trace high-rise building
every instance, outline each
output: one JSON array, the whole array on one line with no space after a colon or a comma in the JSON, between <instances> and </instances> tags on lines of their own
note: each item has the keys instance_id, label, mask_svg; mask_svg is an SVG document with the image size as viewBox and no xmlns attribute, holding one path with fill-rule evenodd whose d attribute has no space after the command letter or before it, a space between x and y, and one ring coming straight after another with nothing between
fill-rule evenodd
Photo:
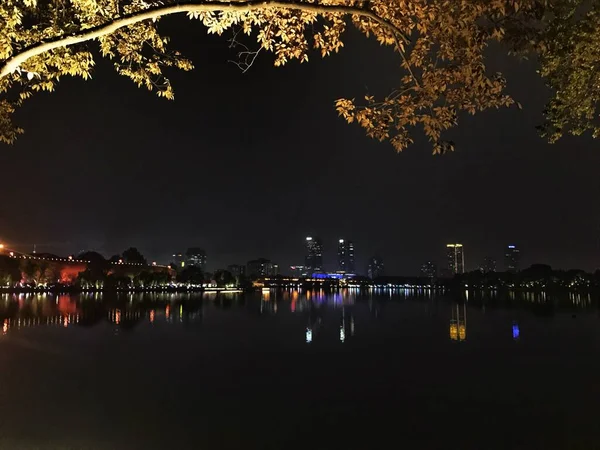
<instances>
[{"instance_id":1,"label":"high-rise building","mask_svg":"<svg viewBox=\"0 0 600 450\"><path fill-rule=\"evenodd\" d=\"M253 278L267 276L273 276L278 275L279 271L278 265L273 263L269 260L264 258L259 258L259 259L248 261L246 274L247 273L249 277Z\"/></svg>"},{"instance_id":2,"label":"high-rise building","mask_svg":"<svg viewBox=\"0 0 600 450\"><path fill-rule=\"evenodd\" d=\"M519 271L520 256L520 252L518 248L514 245L508 245L505 254L505 271L514 273Z\"/></svg>"},{"instance_id":3,"label":"high-rise building","mask_svg":"<svg viewBox=\"0 0 600 450\"><path fill-rule=\"evenodd\" d=\"M194 266L199 268L203 271L206 271L206 267L207 259L206 253L203 249L199 248L188 248L185 255L186 259L186 265Z\"/></svg>"},{"instance_id":4,"label":"high-rise building","mask_svg":"<svg viewBox=\"0 0 600 450\"><path fill-rule=\"evenodd\" d=\"M309 275L315 272L321 272L323 269L323 248L321 239L317 237L312 237L308 236L310 237L306 237L306 246L305 269Z\"/></svg>"},{"instance_id":5,"label":"high-rise building","mask_svg":"<svg viewBox=\"0 0 600 450\"><path fill-rule=\"evenodd\" d=\"M186 259L184 255L181 253L177 253L172 255L174 266L179 270L185 267L186 263Z\"/></svg>"},{"instance_id":6,"label":"high-rise building","mask_svg":"<svg viewBox=\"0 0 600 450\"><path fill-rule=\"evenodd\" d=\"M384 275L385 273L384 268L384 264L383 259L379 256L372 256L369 260L367 271L369 278L374 279Z\"/></svg>"},{"instance_id":7,"label":"high-rise building","mask_svg":"<svg viewBox=\"0 0 600 450\"><path fill-rule=\"evenodd\" d=\"M309 275L307 274L305 266L301 265L296 265L294 266L290 266L290 271L291 269L292 276L299 277L305 276Z\"/></svg>"},{"instance_id":8,"label":"high-rise building","mask_svg":"<svg viewBox=\"0 0 600 450\"><path fill-rule=\"evenodd\" d=\"M421 265L420 274L421 277L432 278L436 278L437 276L437 268L436 264L430 261L427 262Z\"/></svg>"},{"instance_id":9,"label":"high-rise building","mask_svg":"<svg viewBox=\"0 0 600 450\"><path fill-rule=\"evenodd\" d=\"M354 273L355 271L354 249L353 242L349 240L341 238L338 242L338 271L345 273Z\"/></svg>"},{"instance_id":10,"label":"high-rise building","mask_svg":"<svg viewBox=\"0 0 600 450\"><path fill-rule=\"evenodd\" d=\"M484 273L495 272L496 272L497 268L497 263L495 259L490 257L485 257L480 267L480 271Z\"/></svg>"},{"instance_id":11,"label":"high-rise building","mask_svg":"<svg viewBox=\"0 0 600 450\"><path fill-rule=\"evenodd\" d=\"M246 266L234 264L232 265L227 266L227 271L229 272L237 278L245 276L246 272Z\"/></svg>"},{"instance_id":12,"label":"high-rise building","mask_svg":"<svg viewBox=\"0 0 600 450\"><path fill-rule=\"evenodd\" d=\"M447 244L446 248L447 250L447 257L448 269L452 275L464 273L464 249L463 245L459 243L453 244Z\"/></svg>"}]
</instances>

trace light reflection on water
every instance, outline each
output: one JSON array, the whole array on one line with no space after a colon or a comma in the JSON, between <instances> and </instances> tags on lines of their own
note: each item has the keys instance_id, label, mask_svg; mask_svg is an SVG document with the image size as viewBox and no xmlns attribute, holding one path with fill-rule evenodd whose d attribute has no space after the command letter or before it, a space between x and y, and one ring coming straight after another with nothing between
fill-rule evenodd
<instances>
[{"instance_id":1,"label":"light reflection on water","mask_svg":"<svg viewBox=\"0 0 600 450\"><path fill-rule=\"evenodd\" d=\"M291 290L244 294L152 293L114 295L94 293L74 295L0 295L0 399L5 406L0 413L0 448L156 449L173 448L249 449L366 448L444 448L450 435L456 448L489 449L516 448L512 442L528 442L528 448L599 448L600 437L594 412L600 400L600 392L595 388L600 371L600 325L597 296L578 294L463 292L456 296L439 297L426 290L342 290L338 292Z\"/></svg>"},{"instance_id":2,"label":"light reflection on water","mask_svg":"<svg viewBox=\"0 0 600 450\"><path fill-rule=\"evenodd\" d=\"M320 290L264 290L260 293L241 294L237 293L128 293L113 295L99 293L61 294L42 293L26 294L1 294L0 299L0 320L3 336L23 328L89 326L106 322L119 328L134 329L139 323L146 322L152 325L201 324L207 305L225 310L232 308L258 310L259 315L274 316L280 313L307 315L306 342L310 343L318 337L322 322L322 310L341 310L341 324L339 330L339 339L342 343L354 335L355 321L351 311L357 301L364 303L375 319L381 314L381 306L387 301L401 301L408 300L429 304L441 300L434 292L426 289L401 289L372 289L366 292L355 289L347 289L331 292ZM554 297L544 292L518 292L510 291L504 294L500 307L533 308L543 315L551 314L558 308L581 310L589 309L594 304L592 294L573 292ZM499 295L496 291L480 292L464 291L461 295L442 299L449 304L449 340L460 342L467 340L467 307L480 309L483 313L492 305L498 307ZM518 322L511 322L512 337L517 341L521 335ZM545 309L539 309L539 305L549 307Z\"/></svg>"}]
</instances>

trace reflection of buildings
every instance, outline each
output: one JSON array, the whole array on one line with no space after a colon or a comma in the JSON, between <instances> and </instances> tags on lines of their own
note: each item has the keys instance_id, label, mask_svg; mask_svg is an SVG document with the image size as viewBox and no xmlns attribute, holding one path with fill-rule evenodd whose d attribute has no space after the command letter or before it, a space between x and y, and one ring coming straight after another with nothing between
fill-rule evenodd
<instances>
[{"instance_id":1,"label":"reflection of buildings","mask_svg":"<svg viewBox=\"0 0 600 450\"><path fill-rule=\"evenodd\" d=\"M318 272L322 271L323 267L323 247L321 239L317 237L312 237L308 236L310 237L306 237L306 246L305 267L306 271L309 275L314 272Z\"/></svg>"},{"instance_id":2,"label":"reflection of buildings","mask_svg":"<svg viewBox=\"0 0 600 450\"><path fill-rule=\"evenodd\" d=\"M454 244L447 244L446 248L447 250L447 257L448 269L452 275L464 273L464 248L462 244L456 243Z\"/></svg>"},{"instance_id":3,"label":"reflection of buildings","mask_svg":"<svg viewBox=\"0 0 600 450\"><path fill-rule=\"evenodd\" d=\"M355 273L354 249L353 242L349 240L345 239L339 239L338 246L338 271L345 273Z\"/></svg>"},{"instance_id":4,"label":"reflection of buildings","mask_svg":"<svg viewBox=\"0 0 600 450\"><path fill-rule=\"evenodd\" d=\"M462 341L466 340L467 320L466 302L462 306L462 312L459 305L457 303L456 307L451 309L451 315L450 326L449 331L450 339L454 341Z\"/></svg>"},{"instance_id":5,"label":"reflection of buildings","mask_svg":"<svg viewBox=\"0 0 600 450\"><path fill-rule=\"evenodd\" d=\"M384 268L384 264L383 259L379 256L374 256L369 259L367 273L369 278L374 279L383 276L385 273Z\"/></svg>"},{"instance_id":6,"label":"reflection of buildings","mask_svg":"<svg viewBox=\"0 0 600 450\"><path fill-rule=\"evenodd\" d=\"M436 278L437 276L437 267L433 262L429 261L428 261L421 266L420 275L421 277L430 278Z\"/></svg>"},{"instance_id":7,"label":"reflection of buildings","mask_svg":"<svg viewBox=\"0 0 600 450\"><path fill-rule=\"evenodd\" d=\"M485 257L480 267L480 271L484 273L496 272L497 268L497 264L495 259L490 257Z\"/></svg>"},{"instance_id":8,"label":"reflection of buildings","mask_svg":"<svg viewBox=\"0 0 600 450\"><path fill-rule=\"evenodd\" d=\"M515 273L519 271L520 253L519 249L514 245L508 245L505 254L505 270L508 272Z\"/></svg>"}]
</instances>

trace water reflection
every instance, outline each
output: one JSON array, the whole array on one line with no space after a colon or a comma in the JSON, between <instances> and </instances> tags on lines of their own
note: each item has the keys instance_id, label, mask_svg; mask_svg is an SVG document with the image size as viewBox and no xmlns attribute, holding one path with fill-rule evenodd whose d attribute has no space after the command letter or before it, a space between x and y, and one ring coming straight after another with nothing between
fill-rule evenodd
<instances>
[{"instance_id":1,"label":"water reflection","mask_svg":"<svg viewBox=\"0 0 600 450\"><path fill-rule=\"evenodd\" d=\"M267 317L282 314L305 317L303 329L305 343L312 343L321 339L327 311L338 311L337 339L344 344L355 336L357 322L354 311L357 304L365 305L371 317L378 320L385 316L385 306L406 300L423 303L426 314L435 318L441 305L448 314L449 325L448 334L451 341L462 342L467 340L467 315L470 308L486 313L491 309L508 307L528 310L537 315L552 315L561 308L572 309L587 309L599 303L591 294L569 293L560 296L547 294L543 292L510 292L501 295L494 291L465 291L456 297L434 297L430 290L417 290L395 289L391 298L387 291L350 289L329 292L322 290L264 290L258 293L243 294L189 293L141 293L104 296L98 292L73 295L65 294L5 294L0 297L0 320L3 336L24 328L49 326L67 328L74 326L87 327L107 322L116 330L131 331L144 322L152 326L168 325L189 326L200 325L204 320L206 305L223 310L234 308ZM515 320L505 325L512 328L512 338L516 341L522 338L519 323Z\"/></svg>"}]
</instances>

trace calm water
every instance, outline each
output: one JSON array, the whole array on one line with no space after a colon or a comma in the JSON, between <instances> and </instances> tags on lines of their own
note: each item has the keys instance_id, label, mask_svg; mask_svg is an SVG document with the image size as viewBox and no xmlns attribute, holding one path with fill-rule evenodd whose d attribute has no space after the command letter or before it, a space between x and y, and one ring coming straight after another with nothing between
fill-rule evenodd
<instances>
[{"instance_id":1,"label":"calm water","mask_svg":"<svg viewBox=\"0 0 600 450\"><path fill-rule=\"evenodd\" d=\"M600 318L595 297L573 296L558 300L541 295L503 299L471 295L468 302L400 292L392 294L324 294L303 292L203 295L150 294L127 296L0 296L0 449L413 449L600 449Z\"/></svg>"}]
</instances>

